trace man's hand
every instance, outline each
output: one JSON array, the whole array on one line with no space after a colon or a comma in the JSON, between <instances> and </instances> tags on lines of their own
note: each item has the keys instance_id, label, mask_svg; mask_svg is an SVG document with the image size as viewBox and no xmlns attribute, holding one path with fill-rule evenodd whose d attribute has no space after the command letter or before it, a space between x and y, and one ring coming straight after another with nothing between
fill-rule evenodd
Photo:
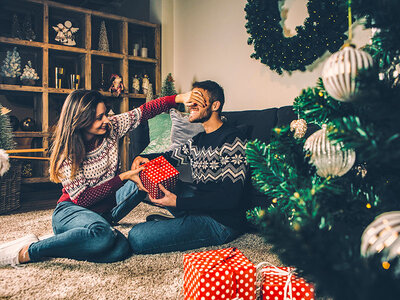
<instances>
[{"instance_id":1,"label":"man's hand","mask_svg":"<svg viewBox=\"0 0 400 300\"><path fill-rule=\"evenodd\" d=\"M134 182L136 182L135 183L139 189L148 193L148 191L143 185L140 179L139 174L143 169L144 171L144 167L141 167L134 170L130 170L122 173L120 174L119 175L122 181L123 180L130 180Z\"/></svg>"},{"instance_id":2,"label":"man's hand","mask_svg":"<svg viewBox=\"0 0 400 300\"><path fill-rule=\"evenodd\" d=\"M160 206L176 207L176 202L177 196L171 192L166 189L165 188L163 185L159 184L159 187L164 194L164 197L159 199L156 199L149 195L149 199L154 203Z\"/></svg>"},{"instance_id":3,"label":"man's hand","mask_svg":"<svg viewBox=\"0 0 400 300\"><path fill-rule=\"evenodd\" d=\"M204 107L206 106L206 102L203 96L200 91L196 90L182 94L178 94L175 99L175 102L178 103L182 103L187 107L189 107L193 105L198 105L202 107Z\"/></svg>"},{"instance_id":4,"label":"man's hand","mask_svg":"<svg viewBox=\"0 0 400 300\"><path fill-rule=\"evenodd\" d=\"M139 168L140 168L141 165L146 163L149 162L149 159L139 156L137 156L134 160L131 166L131 170L135 170Z\"/></svg>"}]
</instances>

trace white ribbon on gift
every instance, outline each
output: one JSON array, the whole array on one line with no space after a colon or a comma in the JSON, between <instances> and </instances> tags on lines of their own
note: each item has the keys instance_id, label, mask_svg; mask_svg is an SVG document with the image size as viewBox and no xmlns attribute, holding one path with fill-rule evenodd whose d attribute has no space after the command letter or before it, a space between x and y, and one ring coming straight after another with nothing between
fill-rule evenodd
<instances>
[{"instance_id":1,"label":"white ribbon on gift","mask_svg":"<svg viewBox=\"0 0 400 300\"><path fill-rule=\"evenodd\" d=\"M290 271L286 271L277 267L274 265L268 262L262 262L256 265L256 269L257 275L262 274L263 271L267 271L268 270L271 275L283 276L287 276L287 278L284 289L284 300L292 300L292 284L291 279L293 274L294 268L289 268ZM267 269L263 267L266 265L268 265L272 267L271 269ZM262 290L262 280L258 288Z\"/></svg>"}]
</instances>

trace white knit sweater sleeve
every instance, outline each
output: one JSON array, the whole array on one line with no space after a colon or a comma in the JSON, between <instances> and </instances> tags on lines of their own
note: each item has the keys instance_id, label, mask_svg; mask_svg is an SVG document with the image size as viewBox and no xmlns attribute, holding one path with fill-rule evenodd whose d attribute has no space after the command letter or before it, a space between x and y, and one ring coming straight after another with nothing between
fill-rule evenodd
<instances>
[{"instance_id":1,"label":"white knit sweater sleeve","mask_svg":"<svg viewBox=\"0 0 400 300\"><path fill-rule=\"evenodd\" d=\"M115 115L109 118L112 125L112 129L111 134L118 139L122 137L129 131L137 127L140 123L141 116L142 112L139 108L136 108L132 110L121 114Z\"/></svg>"}]
</instances>

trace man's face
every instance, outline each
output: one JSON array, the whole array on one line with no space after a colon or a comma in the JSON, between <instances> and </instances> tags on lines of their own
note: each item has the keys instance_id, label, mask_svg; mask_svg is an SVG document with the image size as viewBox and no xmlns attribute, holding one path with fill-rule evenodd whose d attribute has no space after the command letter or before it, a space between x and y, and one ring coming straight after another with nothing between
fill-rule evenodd
<instances>
[{"instance_id":1,"label":"man's face","mask_svg":"<svg viewBox=\"0 0 400 300\"><path fill-rule=\"evenodd\" d=\"M199 88L194 88L191 93L200 93L205 101L206 105L205 107L202 107L196 104L191 105L189 108L190 115L189 116L189 122L194 123L203 123L210 119L210 118L212 114L211 104L209 100L209 95L207 91L203 89Z\"/></svg>"}]
</instances>

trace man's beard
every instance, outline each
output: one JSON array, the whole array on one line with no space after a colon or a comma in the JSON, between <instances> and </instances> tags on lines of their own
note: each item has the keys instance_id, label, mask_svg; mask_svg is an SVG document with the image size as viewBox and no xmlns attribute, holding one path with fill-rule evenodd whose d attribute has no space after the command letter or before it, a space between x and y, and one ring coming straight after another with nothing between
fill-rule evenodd
<instances>
[{"instance_id":1,"label":"man's beard","mask_svg":"<svg viewBox=\"0 0 400 300\"><path fill-rule=\"evenodd\" d=\"M188 120L192 123L203 123L207 121L211 118L212 112L211 106L210 106L206 108L206 109L203 113L198 115L198 117L193 120Z\"/></svg>"}]
</instances>

